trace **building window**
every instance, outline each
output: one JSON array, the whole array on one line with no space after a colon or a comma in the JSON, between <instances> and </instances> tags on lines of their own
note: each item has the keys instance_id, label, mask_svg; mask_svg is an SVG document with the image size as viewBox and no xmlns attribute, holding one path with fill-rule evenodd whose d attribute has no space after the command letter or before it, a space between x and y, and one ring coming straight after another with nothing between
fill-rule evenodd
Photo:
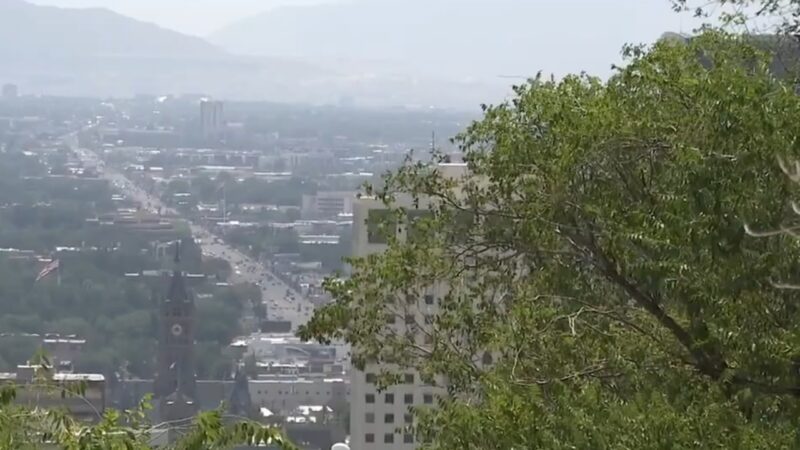
<instances>
[{"instance_id":1,"label":"building window","mask_svg":"<svg viewBox=\"0 0 800 450\"><path fill-rule=\"evenodd\" d=\"M392 433L386 433L384 436L384 443L390 444L394 442L394 434Z\"/></svg>"},{"instance_id":2,"label":"building window","mask_svg":"<svg viewBox=\"0 0 800 450\"><path fill-rule=\"evenodd\" d=\"M395 415L391 413L387 413L384 417L384 423L387 424L393 424L395 419L394 416Z\"/></svg>"},{"instance_id":3,"label":"building window","mask_svg":"<svg viewBox=\"0 0 800 450\"><path fill-rule=\"evenodd\" d=\"M425 304L428 305L434 305L434 296L429 294L424 296Z\"/></svg>"},{"instance_id":4,"label":"building window","mask_svg":"<svg viewBox=\"0 0 800 450\"><path fill-rule=\"evenodd\" d=\"M405 317L405 324L407 325L411 325L415 323L415 318L413 314L406 314Z\"/></svg>"},{"instance_id":5,"label":"building window","mask_svg":"<svg viewBox=\"0 0 800 450\"><path fill-rule=\"evenodd\" d=\"M427 393L423 395L423 400L424 404L432 404L433 402L433 394Z\"/></svg>"},{"instance_id":6,"label":"building window","mask_svg":"<svg viewBox=\"0 0 800 450\"><path fill-rule=\"evenodd\" d=\"M394 314L388 313L387 313L385 317L386 324L387 324L391 325L395 323L396 319L396 317Z\"/></svg>"},{"instance_id":7,"label":"building window","mask_svg":"<svg viewBox=\"0 0 800 450\"><path fill-rule=\"evenodd\" d=\"M404 414L404 423L409 425L413 423L413 415L411 414Z\"/></svg>"},{"instance_id":8,"label":"building window","mask_svg":"<svg viewBox=\"0 0 800 450\"><path fill-rule=\"evenodd\" d=\"M365 402L368 404L374 404L375 402L375 395L373 394L366 394L365 397Z\"/></svg>"},{"instance_id":9,"label":"building window","mask_svg":"<svg viewBox=\"0 0 800 450\"><path fill-rule=\"evenodd\" d=\"M474 214L467 211L458 211L454 217L455 221L456 229L465 230L470 230L474 226L476 222Z\"/></svg>"},{"instance_id":10,"label":"building window","mask_svg":"<svg viewBox=\"0 0 800 450\"><path fill-rule=\"evenodd\" d=\"M405 384L413 384L415 378L413 373L407 373L405 374L404 375L404 380Z\"/></svg>"},{"instance_id":11,"label":"building window","mask_svg":"<svg viewBox=\"0 0 800 450\"><path fill-rule=\"evenodd\" d=\"M411 393L404 395L404 402L406 405L413 404L413 399L414 395Z\"/></svg>"},{"instance_id":12,"label":"building window","mask_svg":"<svg viewBox=\"0 0 800 450\"><path fill-rule=\"evenodd\" d=\"M409 444L414 442L414 438L413 434L409 434L408 433L404 434L404 443Z\"/></svg>"},{"instance_id":13,"label":"building window","mask_svg":"<svg viewBox=\"0 0 800 450\"><path fill-rule=\"evenodd\" d=\"M425 315L424 319L424 323L428 325L430 325L434 323L434 316L430 315Z\"/></svg>"},{"instance_id":14,"label":"building window","mask_svg":"<svg viewBox=\"0 0 800 450\"><path fill-rule=\"evenodd\" d=\"M386 393L385 396L385 403L388 404L394 404L394 394L390 393Z\"/></svg>"},{"instance_id":15,"label":"building window","mask_svg":"<svg viewBox=\"0 0 800 450\"><path fill-rule=\"evenodd\" d=\"M387 210L374 209L369 211L366 226L367 224L367 239L369 244L387 244L389 235L396 229L396 219L391 211Z\"/></svg>"},{"instance_id":16,"label":"building window","mask_svg":"<svg viewBox=\"0 0 800 450\"><path fill-rule=\"evenodd\" d=\"M369 433L365 434L365 442L368 443L374 443L375 441L375 437L373 433Z\"/></svg>"},{"instance_id":17,"label":"building window","mask_svg":"<svg viewBox=\"0 0 800 450\"><path fill-rule=\"evenodd\" d=\"M424 232L430 231L430 227L428 224L433 216L434 218L433 212L428 210L416 210L407 212L408 230L408 235L410 240L419 239L424 236Z\"/></svg>"},{"instance_id":18,"label":"building window","mask_svg":"<svg viewBox=\"0 0 800 450\"><path fill-rule=\"evenodd\" d=\"M370 424L374 423L375 419L375 414L373 413L366 413L365 416L365 422L369 424Z\"/></svg>"},{"instance_id":19,"label":"building window","mask_svg":"<svg viewBox=\"0 0 800 450\"><path fill-rule=\"evenodd\" d=\"M366 382L371 384L375 384L377 378L375 373L367 373L365 377Z\"/></svg>"}]
</instances>

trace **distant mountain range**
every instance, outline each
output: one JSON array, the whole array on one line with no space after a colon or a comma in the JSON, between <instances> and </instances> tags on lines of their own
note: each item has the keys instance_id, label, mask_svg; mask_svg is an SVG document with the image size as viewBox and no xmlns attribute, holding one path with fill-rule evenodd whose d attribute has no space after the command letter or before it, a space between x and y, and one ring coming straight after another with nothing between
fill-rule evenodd
<instances>
[{"instance_id":1,"label":"distant mountain range","mask_svg":"<svg viewBox=\"0 0 800 450\"><path fill-rule=\"evenodd\" d=\"M354 0L327 4L280 7L233 24L209 36L211 42L230 51L249 54L303 58L336 67L347 66L387 72L440 77L454 79L495 77L499 74L534 74L537 69L535 60L524 52L553 44L541 40L542 33L535 25L535 18L543 13L542 3L529 0Z\"/></svg>"},{"instance_id":2,"label":"distant mountain range","mask_svg":"<svg viewBox=\"0 0 800 450\"><path fill-rule=\"evenodd\" d=\"M223 31L215 35L213 43L129 18L105 9L71 9L34 5L21 0L0 0L0 83L11 82L19 84L22 92L55 95L105 97L144 94L167 94L198 93L238 100L268 100L284 102L333 103L346 99L365 106L430 105L475 109L479 103L500 98L505 90L473 81L455 81L432 70L430 76L395 70L394 60L388 70L380 71L356 63L328 64L328 56L337 54L323 43L330 37L331 45L355 45L369 33L377 33L373 42L362 41L365 59L382 49L393 54L406 48L405 43L390 40L400 38L403 33L390 33L394 38L379 38L379 29L387 23L372 23L375 7L368 8L361 19L342 21L348 10L332 10L329 24L319 15L327 10L286 8L244 23L241 32ZM266 40L262 52L218 45L234 35L253 42ZM330 34L337 27L355 27L364 19L362 32L337 39ZM310 12L313 19L297 18L305 25L295 31L291 24L280 25L282 19ZM258 22L272 29L260 34L245 35L259 30ZM432 68L436 60L434 51L429 53ZM411 17L406 17L399 26L407 26ZM415 45L423 45L422 38L414 38ZM310 34L306 40L301 39L303 30ZM454 35L449 41L459 41Z\"/></svg>"},{"instance_id":3,"label":"distant mountain range","mask_svg":"<svg viewBox=\"0 0 800 450\"><path fill-rule=\"evenodd\" d=\"M34 59L39 58L72 56L85 57L116 57L180 58L185 59L195 58L206 59L225 57L224 51L199 38L191 37L150 24L134 20L105 9L66 9L48 6L38 6L19 0L0 0L0 55Z\"/></svg>"}]
</instances>

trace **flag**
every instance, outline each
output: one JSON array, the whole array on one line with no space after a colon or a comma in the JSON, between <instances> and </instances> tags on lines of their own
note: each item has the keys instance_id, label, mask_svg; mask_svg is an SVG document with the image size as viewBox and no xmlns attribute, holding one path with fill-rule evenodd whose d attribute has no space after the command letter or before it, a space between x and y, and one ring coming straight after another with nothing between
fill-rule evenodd
<instances>
[{"instance_id":1,"label":"flag","mask_svg":"<svg viewBox=\"0 0 800 450\"><path fill-rule=\"evenodd\" d=\"M35 281L39 281L46 277L53 272L59 269L60 262L58 259L54 259L54 260L47 264L40 272L37 276Z\"/></svg>"}]
</instances>

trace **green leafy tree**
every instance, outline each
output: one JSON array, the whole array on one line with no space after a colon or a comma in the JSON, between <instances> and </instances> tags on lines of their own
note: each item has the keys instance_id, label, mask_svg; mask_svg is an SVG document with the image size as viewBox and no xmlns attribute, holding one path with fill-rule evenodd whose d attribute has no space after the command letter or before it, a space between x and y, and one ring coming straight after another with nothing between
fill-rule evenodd
<instances>
[{"instance_id":1,"label":"green leafy tree","mask_svg":"<svg viewBox=\"0 0 800 450\"><path fill-rule=\"evenodd\" d=\"M785 235L758 240L745 235L745 222L755 229L793 228L786 209L797 189L782 176L775 156L797 156L800 131L800 101L793 88L771 74L772 57L741 37L708 31L686 43L664 41L647 48L627 48L628 64L607 81L583 75L548 81L538 77L516 88L513 100L485 110L484 118L458 137L470 175L453 181L436 166L411 161L385 179L385 187L375 194L389 212L377 230L387 231L387 251L351 261L352 277L326 283L335 301L319 310L300 334L307 339L345 339L354 345L357 368L378 361L386 367L415 368L426 382L442 385L445 393L434 406L417 408L416 437L432 449L590 448L603 449L753 449L798 448L800 340L797 291L774 289L772 277L798 272L798 244ZM381 386L401 382L401 374L388 371L378 378ZM426 313L429 303L440 306Z\"/></svg>"},{"instance_id":2,"label":"green leafy tree","mask_svg":"<svg viewBox=\"0 0 800 450\"><path fill-rule=\"evenodd\" d=\"M714 0L710 1L700 0L669 0L674 10L681 12L689 12L698 17L703 17L716 20L719 25L732 26L747 32L776 32L790 34L796 34L800 29L800 3L796 0Z\"/></svg>"},{"instance_id":3,"label":"green leafy tree","mask_svg":"<svg viewBox=\"0 0 800 450\"><path fill-rule=\"evenodd\" d=\"M116 450L152 450L156 448L151 443L152 433L159 428L146 422L145 415L149 405L145 402L138 408L121 412L108 410L97 424L91 425L76 421L62 411L26 407L14 404L16 389L11 386L0 389L0 449L36 449L57 447L66 450L105 449ZM282 450L296 450L295 446L290 443L277 428L267 427L248 421L240 421L233 424L220 410L198 414L181 439L167 447L157 447L161 449L188 450L228 449L243 445L269 445ZM81 396L80 388L64 390L63 396Z\"/></svg>"},{"instance_id":4,"label":"green leafy tree","mask_svg":"<svg viewBox=\"0 0 800 450\"><path fill-rule=\"evenodd\" d=\"M106 410L102 415L98 412L97 423L89 424L74 419L64 410L53 407L49 409L36 406L29 406L29 401L16 402L18 393L23 390L27 396L49 403L48 398L81 399L90 404L86 397L87 385L82 382L55 383L51 380L52 367L47 357L41 351L31 360L35 367L33 379L24 385L7 384L0 387L0 449L33 449L58 447L67 450L106 449L133 450L150 450L155 448L151 443L155 434L165 427L182 427L180 439L168 447L158 446L159 449L191 450L226 449L239 445L270 445L283 450L296 450L294 446L286 440L278 428L266 427L243 418L225 416L221 409L202 413L184 425L174 423L150 424L147 420L147 411L151 409L149 396L143 399L136 408L124 411Z\"/></svg>"}]
</instances>

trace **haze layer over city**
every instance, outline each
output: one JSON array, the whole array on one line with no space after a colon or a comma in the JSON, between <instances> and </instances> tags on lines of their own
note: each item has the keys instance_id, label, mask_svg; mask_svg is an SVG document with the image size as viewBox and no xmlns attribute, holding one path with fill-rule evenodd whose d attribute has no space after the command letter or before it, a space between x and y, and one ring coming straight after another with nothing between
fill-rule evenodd
<instances>
[{"instance_id":1,"label":"haze layer over city","mask_svg":"<svg viewBox=\"0 0 800 450\"><path fill-rule=\"evenodd\" d=\"M659 1L616 0L600 2L581 0L551 1L505 0L358 0L333 2L221 0L156 2L148 0L36 0L37 8L18 0L0 2L0 55L4 60L0 75L38 92L71 96L128 96L136 94L172 94L201 93L227 99L334 104L342 102L369 107L399 106L474 109L481 103L498 101L510 94L509 86L541 71L559 76L584 71L605 76L611 73L611 63L618 63L622 44L653 42L664 31L689 31L700 21L673 13Z\"/></svg>"},{"instance_id":2,"label":"haze layer over city","mask_svg":"<svg viewBox=\"0 0 800 450\"><path fill-rule=\"evenodd\" d=\"M798 293L800 142L800 2L784 0L0 0L0 449L536 450L588 449L795 449L800 441Z\"/></svg>"}]
</instances>

